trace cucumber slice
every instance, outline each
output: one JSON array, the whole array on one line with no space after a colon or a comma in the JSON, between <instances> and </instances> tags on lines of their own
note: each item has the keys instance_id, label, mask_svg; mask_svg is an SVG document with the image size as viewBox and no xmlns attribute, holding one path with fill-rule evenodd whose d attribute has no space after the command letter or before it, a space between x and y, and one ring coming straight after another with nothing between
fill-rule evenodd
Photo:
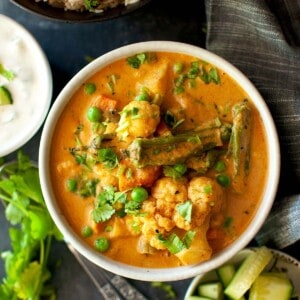
<instances>
[{"instance_id":1,"label":"cucumber slice","mask_svg":"<svg viewBox=\"0 0 300 300\"><path fill-rule=\"evenodd\" d=\"M194 296L190 296L185 300L213 300L213 299L205 297L193 295Z\"/></svg>"},{"instance_id":2,"label":"cucumber slice","mask_svg":"<svg viewBox=\"0 0 300 300\"><path fill-rule=\"evenodd\" d=\"M249 295L249 300L272 300L276 299L281 300L290 300L293 292L293 286L291 281L286 277L281 274L275 273L266 273L260 275L255 281L251 287Z\"/></svg>"},{"instance_id":3,"label":"cucumber slice","mask_svg":"<svg viewBox=\"0 0 300 300\"><path fill-rule=\"evenodd\" d=\"M11 94L9 90L4 86L0 86L0 105L5 105L12 104L13 102Z\"/></svg>"},{"instance_id":4,"label":"cucumber slice","mask_svg":"<svg viewBox=\"0 0 300 300\"><path fill-rule=\"evenodd\" d=\"M222 300L224 296L223 286L221 282L213 282L209 283L204 283L199 285L198 288L198 292L199 296L206 297L216 300Z\"/></svg>"},{"instance_id":5,"label":"cucumber slice","mask_svg":"<svg viewBox=\"0 0 300 300\"><path fill-rule=\"evenodd\" d=\"M224 287L225 288L226 288L234 276L236 271L234 265L232 264L225 264L217 269L216 272L218 276L218 277L222 283Z\"/></svg>"},{"instance_id":6,"label":"cucumber slice","mask_svg":"<svg viewBox=\"0 0 300 300\"><path fill-rule=\"evenodd\" d=\"M271 260L273 256L271 251L265 247L260 247L246 258L238 269L235 275L229 284L226 288L224 292L226 295L233 299L239 299L248 291L255 280L260 274Z\"/></svg>"}]
</instances>

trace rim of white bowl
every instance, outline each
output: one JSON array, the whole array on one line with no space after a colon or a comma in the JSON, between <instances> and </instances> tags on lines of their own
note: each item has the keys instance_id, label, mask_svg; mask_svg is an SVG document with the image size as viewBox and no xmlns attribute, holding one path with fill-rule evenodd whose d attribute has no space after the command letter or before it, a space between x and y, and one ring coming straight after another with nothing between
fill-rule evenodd
<instances>
[{"instance_id":1,"label":"rim of white bowl","mask_svg":"<svg viewBox=\"0 0 300 300\"><path fill-rule=\"evenodd\" d=\"M217 55L197 46L179 42L167 41L146 41L127 45L109 52L99 57L87 65L70 80L58 96L52 107L46 120L41 139L39 156L40 176L42 189L48 209L58 227L63 234L67 242L71 243L78 252L97 265L116 274L129 278L146 281L173 281L185 279L193 277L201 273L204 273L219 266L232 257L240 250L244 248L250 242L261 227L268 215L272 206L277 190L279 180L280 166L280 153L278 137L275 125L269 110L265 102L258 91L246 76L229 62ZM106 66L117 59L121 59L144 51L155 51L183 53L200 58L215 65L237 81L244 89L259 111L261 116L265 123L265 129L267 134L269 149L269 174L264 194L264 198L260 204L259 211L253 219L241 237L240 237L225 249L216 254L209 260L200 264L194 265L162 269L156 268L142 268L128 265L111 260L90 247L73 231L60 210L51 187L49 160L50 149L49 144L53 134L54 126L73 93L77 90L78 86L102 68Z\"/></svg>"},{"instance_id":2,"label":"rim of white bowl","mask_svg":"<svg viewBox=\"0 0 300 300\"><path fill-rule=\"evenodd\" d=\"M0 13L0 23L11 26L12 29L16 30L23 40L29 47L33 57L35 58L35 64L39 70L39 74L43 79L43 95L40 97L44 99L43 109L40 114L35 116L31 122L31 126L26 127L21 129L22 134L18 134L18 136L14 138L14 140L9 143L1 144L0 151L0 156L4 156L8 155L16 150L21 147L33 137L40 128L46 117L49 110L52 98L53 88L53 81L52 74L49 62L47 57L44 52L44 51L36 39L24 26L7 16Z\"/></svg>"}]
</instances>

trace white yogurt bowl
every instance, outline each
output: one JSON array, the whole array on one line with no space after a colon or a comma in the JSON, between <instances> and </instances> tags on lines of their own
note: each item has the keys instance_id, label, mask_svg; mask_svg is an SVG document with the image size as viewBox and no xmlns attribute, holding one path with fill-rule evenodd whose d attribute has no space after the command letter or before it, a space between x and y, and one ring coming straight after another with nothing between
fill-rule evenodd
<instances>
[{"instance_id":1,"label":"white yogurt bowl","mask_svg":"<svg viewBox=\"0 0 300 300\"><path fill-rule=\"evenodd\" d=\"M3 69L13 74L13 79L9 79L0 74L0 86L5 86L12 96L12 104L0 105L0 157L10 154L25 144L35 134L42 124L45 118L50 106L52 95L52 75L48 61L42 49L36 40L25 28L15 21L6 16L0 14L0 41L1 45L0 58L0 63Z\"/></svg>"},{"instance_id":2,"label":"white yogurt bowl","mask_svg":"<svg viewBox=\"0 0 300 300\"><path fill-rule=\"evenodd\" d=\"M133 44L116 49L96 59L85 67L74 76L61 92L50 111L43 130L40 147L39 158L40 177L42 189L48 209L58 227L64 235L66 241L72 244L76 250L97 265L111 272L127 277L139 280L152 281L173 281L189 278L216 268L228 260L247 245L254 237L266 219L271 208L276 194L280 170L280 157L278 137L272 117L265 102L251 82L238 70L231 64L215 54L198 47L182 43L166 41L150 41ZM51 181L51 172L50 155L51 141L53 137L56 124L58 120L75 91L87 80L99 70L120 59L129 57L138 53L155 52L178 52L190 55L210 63L227 73L244 89L258 110L265 127L268 151L268 161L269 169L262 198L257 208L257 212L247 228L234 242L223 250L215 254L211 258L203 263L180 267L168 268L147 268L137 267L118 262L108 258L91 247L73 230L60 208L58 200L54 192Z\"/></svg>"}]
</instances>

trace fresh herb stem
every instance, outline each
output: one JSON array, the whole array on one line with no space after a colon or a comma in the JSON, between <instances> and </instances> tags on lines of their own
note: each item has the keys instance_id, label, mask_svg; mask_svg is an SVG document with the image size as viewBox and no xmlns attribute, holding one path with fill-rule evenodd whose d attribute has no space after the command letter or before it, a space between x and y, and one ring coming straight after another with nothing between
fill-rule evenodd
<instances>
[{"instance_id":1,"label":"fresh herb stem","mask_svg":"<svg viewBox=\"0 0 300 300\"><path fill-rule=\"evenodd\" d=\"M48 261L53 237L60 241L63 238L50 216L45 204L41 191L38 173L38 168L34 166L26 155L21 151L18 152L18 161L1 167L0 176L0 197L5 205L5 215L8 222L12 225L9 229L9 235L11 242L11 250L2 252L1 256L5 264L6 277L0 283L0 300L24 300L55 299L55 290L49 282L51 274L48 268Z\"/></svg>"}]
</instances>

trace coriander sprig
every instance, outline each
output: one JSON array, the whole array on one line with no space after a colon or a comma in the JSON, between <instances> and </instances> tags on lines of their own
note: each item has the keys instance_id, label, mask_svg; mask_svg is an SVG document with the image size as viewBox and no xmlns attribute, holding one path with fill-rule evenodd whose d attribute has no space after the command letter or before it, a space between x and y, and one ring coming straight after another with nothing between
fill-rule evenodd
<instances>
[{"instance_id":1,"label":"coriander sprig","mask_svg":"<svg viewBox=\"0 0 300 300\"><path fill-rule=\"evenodd\" d=\"M1 256L5 263L5 267L6 277L2 279L0 286L0 299L4 300L19 299L30 299L35 300L42 299L55 299L55 289L48 283L52 273L48 270L48 258L53 237L61 241L62 236L52 220L49 214L44 201L40 186L38 169L21 150L19 151L17 161L6 165L1 168L0 177L0 197L5 204L5 215L11 226L9 229L9 235L11 243L11 250L2 252Z\"/></svg>"}]
</instances>

